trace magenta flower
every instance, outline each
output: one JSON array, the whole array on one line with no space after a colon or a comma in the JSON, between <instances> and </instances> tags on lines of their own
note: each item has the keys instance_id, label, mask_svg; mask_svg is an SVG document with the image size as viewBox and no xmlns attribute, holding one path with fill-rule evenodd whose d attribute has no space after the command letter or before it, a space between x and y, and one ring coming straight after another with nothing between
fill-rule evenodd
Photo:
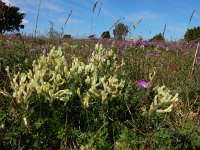
<instances>
[{"instance_id":1,"label":"magenta flower","mask_svg":"<svg viewBox=\"0 0 200 150\"><path fill-rule=\"evenodd\" d=\"M142 81L138 81L136 84L137 86L145 88L150 88L151 87L151 83L150 82Z\"/></svg>"},{"instance_id":2,"label":"magenta flower","mask_svg":"<svg viewBox=\"0 0 200 150\"><path fill-rule=\"evenodd\" d=\"M200 59L200 57L198 56L195 58L198 62Z\"/></svg>"}]
</instances>

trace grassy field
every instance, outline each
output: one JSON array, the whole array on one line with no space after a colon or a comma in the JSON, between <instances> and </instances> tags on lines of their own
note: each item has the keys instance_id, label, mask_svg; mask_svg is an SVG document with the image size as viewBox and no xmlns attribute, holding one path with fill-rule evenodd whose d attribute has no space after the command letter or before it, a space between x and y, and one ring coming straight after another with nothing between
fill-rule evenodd
<instances>
[{"instance_id":1,"label":"grassy field","mask_svg":"<svg viewBox=\"0 0 200 150\"><path fill-rule=\"evenodd\" d=\"M122 41L111 39L106 40L98 39L57 39L36 38L10 35L0 37L0 125L0 149L79 149L83 150L98 149L114 149L118 150L141 149L179 149L183 150L188 149L200 149L200 68L200 55L198 51L198 44L192 44L172 42L163 43L159 42L137 41Z\"/></svg>"}]
</instances>

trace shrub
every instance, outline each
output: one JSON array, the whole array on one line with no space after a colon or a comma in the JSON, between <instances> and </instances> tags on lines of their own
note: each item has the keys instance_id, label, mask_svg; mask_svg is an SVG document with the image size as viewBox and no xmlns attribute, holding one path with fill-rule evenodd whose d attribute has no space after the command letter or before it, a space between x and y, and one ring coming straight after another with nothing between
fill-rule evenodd
<instances>
[{"instance_id":1,"label":"shrub","mask_svg":"<svg viewBox=\"0 0 200 150\"><path fill-rule=\"evenodd\" d=\"M92 39L97 37L94 35L90 35L87 37Z\"/></svg>"},{"instance_id":2,"label":"shrub","mask_svg":"<svg viewBox=\"0 0 200 150\"><path fill-rule=\"evenodd\" d=\"M101 34L101 38L106 39L110 39L110 32L108 31L106 31Z\"/></svg>"},{"instance_id":3,"label":"shrub","mask_svg":"<svg viewBox=\"0 0 200 150\"><path fill-rule=\"evenodd\" d=\"M70 35L66 34L62 36L64 37L63 38L67 39L71 39L73 37Z\"/></svg>"},{"instance_id":4,"label":"shrub","mask_svg":"<svg viewBox=\"0 0 200 150\"><path fill-rule=\"evenodd\" d=\"M184 39L188 42L189 42L200 38L200 26L196 27L195 27L191 29L187 29L186 34L185 32Z\"/></svg>"},{"instance_id":5,"label":"shrub","mask_svg":"<svg viewBox=\"0 0 200 150\"><path fill-rule=\"evenodd\" d=\"M160 42L164 42L165 40L164 36L160 33L154 36L154 37L149 40L150 41Z\"/></svg>"}]
</instances>

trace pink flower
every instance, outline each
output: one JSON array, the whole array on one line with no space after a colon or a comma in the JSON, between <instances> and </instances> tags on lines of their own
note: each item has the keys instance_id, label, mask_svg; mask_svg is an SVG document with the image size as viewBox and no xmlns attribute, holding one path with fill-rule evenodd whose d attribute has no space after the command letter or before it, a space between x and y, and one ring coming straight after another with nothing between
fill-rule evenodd
<instances>
[{"instance_id":1,"label":"pink flower","mask_svg":"<svg viewBox=\"0 0 200 150\"><path fill-rule=\"evenodd\" d=\"M138 81L136 84L137 86L145 88L150 88L151 86L151 82L142 81Z\"/></svg>"}]
</instances>

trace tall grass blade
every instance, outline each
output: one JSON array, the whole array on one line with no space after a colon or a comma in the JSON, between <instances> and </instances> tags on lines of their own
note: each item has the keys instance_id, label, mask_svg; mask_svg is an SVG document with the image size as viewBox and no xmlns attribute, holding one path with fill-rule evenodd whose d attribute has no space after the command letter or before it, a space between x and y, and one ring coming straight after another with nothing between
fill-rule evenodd
<instances>
[{"instance_id":1,"label":"tall grass blade","mask_svg":"<svg viewBox=\"0 0 200 150\"><path fill-rule=\"evenodd\" d=\"M136 21L134 20L133 24L133 28L136 29Z\"/></svg>"},{"instance_id":2,"label":"tall grass blade","mask_svg":"<svg viewBox=\"0 0 200 150\"><path fill-rule=\"evenodd\" d=\"M196 57L198 52L199 46L199 41L197 45L197 46L194 57L192 66L191 73L190 74L192 79L192 75L194 71L195 67L194 68L196 61Z\"/></svg>"},{"instance_id":3,"label":"tall grass blade","mask_svg":"<svg viewBox=\"0 0 200 150\"><path fill-rule=\"evenodd\" d=\"M194 9L190 17L189 22L189 26L191 22L195 12L196 12L196 9Z\"/></svg>"},{"instance_id":4,"label":"tall grass blade","mask_svg":"<svg viewBox=\"0 0 200 150\"><path fill-rule=\"evenodd\" d=\"M125 19L125 17L121 18L120 18L108 29L110 30L115 26L118 24L119 24L120 21Z\"/></svg>"},{"instance_id":5,"label":"tall grass blade","mask_svg":"<svg viewBox=\"0 0 200 150\"><path fill-rule=\"evenodd\" d=\"M98 2L97 0L93 5L92 16L92 18L90 28L90 35L91 35L93 23L93 18L94 12L97 6Z\"/></svg>"},{"instance_id":6,"label":"tall grass blade","mask_svg":"<svg viewBox=\"0 0 200 150\"><path fill-rule=\"evenodd\" d=\"M96 1L93 6L93 14L97 6L98 2L99 1Z\"/></svg>"},{"instance_id":7,"label":"tall grass blade","mask_svg":"<svg viewBox=\"0 0 200 150\"><path fill-rule=\"evenodd\" d=\"M142 17L138 22L139 25L142 20Z\"/></svg>"},{"instance_id":8,"label":"tall grass blade","mask_svg":"<svg viewBox=\"0 0 200 150\"><path fill-rule=\"evenodd\" d=\"M41 4L41 0L39 1L38 12L36 20L35 32L34 36L35 35L36 38L37 29L38 25L38 21L40 12Z\"/></svg>"},{"instance_id":9,"label":"tall grass blade","mask_svg":"<svg viewBox=\"0 0 200 150\"><path fill-rule=\"evenodd\" d=\"M94 30L95 33L96 29L99 18L102 7L102 3L101 2L100 7L98 13L96 24Z\"/></svg>"},{"instance_id":10,"label":"tall grass blade","mask_svg":"<svg viewBox=\"0 0 200 150\"><path fill-rule=\"evenodd\" d=\"M166 30L167 27L165 23L163 33L163 37L164 37Z\"/></svg>"},{"instance_id":11,"label":"tall grass blade","mask_svg":"<svg viewBox=\"0 0 200 150\"><path fill-rule=\"evenodd\" d=\"M71 10L67 18L63 27L62 26L61 38L63 36L65 27L72 13L72 10Z\"/></svg>"}]
</instances>

